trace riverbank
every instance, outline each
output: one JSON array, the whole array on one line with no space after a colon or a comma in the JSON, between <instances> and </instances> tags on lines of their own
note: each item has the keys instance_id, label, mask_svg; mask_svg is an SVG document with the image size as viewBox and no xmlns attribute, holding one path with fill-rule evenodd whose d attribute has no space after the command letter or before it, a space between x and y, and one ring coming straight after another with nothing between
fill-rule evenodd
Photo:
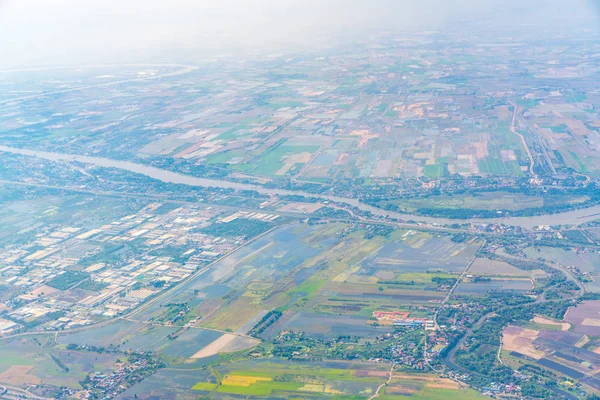
<instances>
[{"instance_id":1,"label":"riverbank","mask_svg":"<svg viewBox=\"0 0 600 400\"><path fill-rule=\"evenodd\" d=\"M384 210L361 202L357 199L282 189L265 188L259 185L196 177L137 163L100 157L60 153L0 146L0 152L4 152L42 158L51 161L63 161L80 162L103 167L120 169L139 174L168 183L180 184L201 187L210 187L245 190L252 190L262 194L273 196L296 195L317 198L327 201L349 205L370 213L375 216L428 224L446 225L471 223L476 224L503 224L530 229L542 225L564 225L568 224L577 225L600 218L600 205L559 213L525 217L469 219L455 219L421 216Z\"/></svg>"}]
</instances>

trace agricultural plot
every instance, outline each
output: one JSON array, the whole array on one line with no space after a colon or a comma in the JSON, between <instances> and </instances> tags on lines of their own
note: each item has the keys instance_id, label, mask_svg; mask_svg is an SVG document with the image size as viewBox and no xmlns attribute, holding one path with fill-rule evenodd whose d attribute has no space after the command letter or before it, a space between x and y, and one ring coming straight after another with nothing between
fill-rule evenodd
<instances>
[{"instance_id":1,"label":"agricultural plot","mask_svg":"<svg viewBox=\"0 0 600 400\"><path fill-rule=\"evenodd\" d=\"M76 389L82 388L79 383L88 373L93 372L105 373L114 370L118 359L118 355L102 354L63 350L54 347L47 343L49 337L31 337L27 339L4 342L0 350L0 384L6 384L15 386L44 384L57 387L64 386Z\"/></svg>"},{"instance_id":2,"label":"agricultural plot","mask_svg":"<svg viewBox=\"0 0 600 400\"><path fill-rule=\"evenodd\" d=\"M502 261L492 260L485 258L476 258L469 269L469 274L474 276L491 277L501 277L524 278L530 278L534 279L543 277L547 275L543 270L522 270L512 265Z\"/></svg>"},{"instance_id":3,"label":"agricultural plot","mask_svg":"<svg viewBox=\"0 0 600 400\"><path fill-rule=\"evenodd\" d=\"M374 393L378 385L386 379L386 366L373 364L340 362L304 363L288 363L257 360L252 362L242 362L214 369L219 374L198 382L191 388L194 393L200 394L204 393L213 398L219 398L223 395L240 395L264 398L330 397L347 396L356 396L363 399Z\"/></svg>"},{"instance_id":4,"label":"agricultural plot","mask_svg":"<svg viewBox=\"0 0 600 400\"><path fill-rule=\"evenodd\" d=\"M372 337L389 328L377 328L371 313L375 311L414 311L420 309L434 310L441 301L460 272L464 269L479 247L479 242L457 244L444 237L408 231L387 232L385 236L370 233L364 229L345 224L311 225L296 224L278 228L223 259L190 281L173 290L159 302L148 307L134 317L140 321L161 320L167 304L188 304L182 321L192 321L194 326L245 335L258 324L260 319L270 310L279 310L282 315L260 329L260 335L265 338L275 337L282 330L301 331L316 337L331 338L344 334L350 329L359 337ZM254 345L251 340L236 339L229 343L219 342L228 340L228 336L213 338L214 344L186 340L190 330L171 342L153 336L155 350L176 359L209 357L213 354L241 349ZM190 349L176 354L170 350L178 345Z\"/></svg>"},{"instance_id":5,"label":"agricultural plot","mask_svg":"<svg viewBox=\"0 0 600 400\"><path fill-rule=\"evenodd\" d=\"M600 335L600 301L594 300L589 301L585 301L575 307L570 307L564 318L564 320L574 325L573 332L586 334L592 336L596 336Z\"/></svg>"},{"instance_id":6,"label":"agricultural plot","mask_svg":"<svg viewBox=\"0 0 600 400\"><path fill-rule=\"evenodd\" d=\"M516 293L523 294L533 289L532 281L527 279L494 279L478 282L460 282L454 293L461 295L484 295L490 293Z\"/></svg>"},{"instance_id":7,"label":"agricultural plot","mask_svg":"<svg viewBox=\"0 0 600 400\"><path fill-rule=\"evenodd\" d=\"M272 176L274 177L300 173L300 168L313 159L314 154L319 150L319 145L306 144L301 141L292 139L283 138L271 145L267 144L251 152L243 148L238 150L232 150L225 152L213 154L206 159L210 164L228 165L234 170L249 174L263 176Z\"/></svg>"},{"instance_id":8,"label":"agricultural plot","mask_svg":"<svg viewBox=\"0 0 600 400\"><path fill-rule=\"evenodd\" d=\"M426 233L407 232L399 241L385 244L382 248L362 261L361 266L366 270L380 273L386 271L406 273L439 272L454 273L461 272L475 254L479 246L475 243L456 243L447 238L436 237Z\"/></svg>"},{"instance_id":9,"label":"agricultural plot","mask_svg":"<svg viewBox=\"0 0 600 400\"><path fill-rule=\"evenodd\" d=\"M178 370L162 370L121 394L120 399L147 399L154 396L171 399L194 398L198 396L205 396L209 398L235 398L250 396L254 398L302 398L343 397L366 398L373 394L377 387L387 378L388 366L369 363L329 362L312 363L308 362L292 362L257 360L238 362L206 369L190 371ZM171 391L164 390L167 387L173 387Z\"/></svg>"},{"instance_id":10,"label":"agricultural plot","mask_svg":"<svg viewBox=\"0 0 600 400\"><path fill-rule=\"evenodd\" d=\"M525 248L525 254L529 257L533 259L540 257L546 260L558 263L565 267L572 269L576 274L580 275L588 291L596 293L600 293L600 253L596 252L578 252L571 250L566 250L561 248L547 247Z\"/></svg>"},{"instance_id":11,"label":"agricultural plot","mask_svg":"<svg viewBox=\"0 0 600 400\"><path fill-rule=\"evenodd\" d=\"M474 210L497 211L511 212L529 209L536 209L553 207L563 204L575 204L582 203L590 199L586 196L551 195L541 196L532 196L521 193L504 192L499 191L497 192L485 192L475 195L466 194L447 196L430 196L425 198L403 199L388 201L380 201L377 206L383 208L389 205L393 205L404 212L417 212L421 210L458 210L463 209Z\"/></svg>"},{"instance_id":12,"label":"agricultural plot","mask_svg":"<svg viewBox=\"0 0 600 400\"><path fill-rule=\"evenodd\" d=\"M341 315L330 315L299 311L287 316L280 322L264 333L263 337L270 338L276 336L279 331L299 331L304 332L311 337L330 340L345 335L351 332L352 335L365 338L374 337L378 335L387 333L392 331L391 326L376 326L367 323L368 319L364 317Z\"/></svg>"},{"instance_id":13,"label":"agricultural plot","mask_svg":"<svg viewBox=\"0 0 600 400\"><path fill-rule=\"evenodd\" d=\"M151 347L152 343L166 336L170 333L175 331L177 328L154 327L141 323L123 320L119 320L110 324L88 330L73 333L59 334L57 338L57 342L64 345L73 344L101 347L118 346L122 346L128 349L140 349L144 347ZM133 340L130 346L129 340Z\"/></svg>"},{"instance_id":14,"label":"agricultural plot","mask_svg":"<svg viewBox=\"0 0 600 400\"><path fill-rule=\"evenodd\" d=\"M161 369L155 374L147 378L141 382L129 388L119 396L119 399L127 400L156 398L173 400L178 399L193 399L197 397L197 392L192 391L192 387L200 381L209 381L211 377L209 370L198 370L188 371L168 369L170 370Z\"/></svg>"},{"instance_id":15,"label":"agricultural plot","mask_svg":"<svg viewBox=\"0 0 600 400\"><path fill-rule=\"evenodd\" d=\"M599 333L598 328L600 324L598 308L599 301L585 301L575 306L569 308L562 320L556 320L545 317L536 316L530 321L523 321L516 325L509 325L504 328L502 334L502 347L501 356L505 365L515 369L528 364L535 364L534 368L542 367L551 371L552 373L570 378L592 388L597 388L598 370L600 366L600 349L596 338Z\"/></svg>"},{"instance_id":16,"label":"agricultural plot","mask_svg":"<svg viewBox=\"0 0 600 400\"><path fill-rule=\"evenodd\" d=\"M440 400L454 397L467 400L474 400L486 398L476 391L449 379L440 378L432 374L423 373L419 374L409 374L397 372L393 374L391 382L382 389L380 398L392 400L410 399L427 400Z\"/></svg>"},{"instance_id":17,"label":"agricultural plot","mask_svg":"<svg viewBox=\"0 0 600 400\"><path fill-rule=\"evenodd\" d=\"M463 58L463 48L440 50L430 43L420 43L419 50L437 54L438 64L432 65L397 49L395 44L384 44L386 57L366 60L360 53L336 57L336 68L330 68L330 57L280 62L255 62L240 75L237 65L220 65L198 71L183 70L181 76L169 68L143 69L140 76L149 78L171 73L166 82L160 79L127 80L101 91L91 87L78 90L75 103L71 93L54 93L51 83L34 83L36 88L53 92L53 96L25 99L4 105L7 113L0 119L0 133L6 142L19 145L37 143L61 146L66 152L77 153L86 148L97 148L107 156L118 151L142 159L158 158L187 167L199 162L217 167L232 176L239 172L273 179L292 176L298 179L319 182L361 178L374 182L395 178L427 177L441 180L451 174L521 176L528 163L526 152L518 136L510 130L513 110L506 99L490 95L498 89L497 80L486 77L481 80L483 90L468 96L456 96L471 89L468 79L455 79L452 75L479 74L498 61L496 52L487 48L472 58ZM547 143L556 169L571 167L585 173L597 169L597 115L592 107L596 97L562 91L537 91L518 103L524 119ZM116 76L132 76L131 68L103 68L96 71L110 83ZM24 74L15 82L2 82L17 93L31 89L31 80ZM50 81L67 88L74 83L68 74L49 71ZM523 70L509 68L497 73L507 82ZM134 111L144 118L144 129L128 117ZM97 76L85 75L81 79L97 83ZM135 111L128 108L131 97L136 99ZM396 94L400 87L407 94L400 99ZM195 90L185 88L191 82ZM525 56L517 51L518 60Z\"/></svg>"},{"instance_id":18,"label":"agricultural plot","mask_svg":"<svg viewBox=\"0 0 600 400\"><path fill-rule=\"evenodd\" d=\"M600 167L598 160L599 139L596 130L598 126L596 117L587 111L588 106L581 96L570 97L561 95L558 99L553 99L553 105L543 103L544 97L540 98L540 102L530 109L527 116L528 123L535 127L535 133L547 140L551 164L556 169L572 168L581 173L589 173L596 174Z\"/></svg>"}]
</instances>

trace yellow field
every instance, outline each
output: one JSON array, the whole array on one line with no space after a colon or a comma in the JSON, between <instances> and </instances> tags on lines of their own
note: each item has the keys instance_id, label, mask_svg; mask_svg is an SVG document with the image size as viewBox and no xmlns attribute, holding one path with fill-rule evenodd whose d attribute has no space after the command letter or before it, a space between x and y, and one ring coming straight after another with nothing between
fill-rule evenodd
<instances>
[{"instance_id":1,"label":"yellow field","mask_svg":"<svg viewBox=\"0 0 600 400\"><path fill-rule=\"evenodd\" d=\"M222 381L222 385L241 386L247 387L260 381L271 381L273 378L265 377L260 377L240 375L225 375Z\"/></svg>"}]
</instances>

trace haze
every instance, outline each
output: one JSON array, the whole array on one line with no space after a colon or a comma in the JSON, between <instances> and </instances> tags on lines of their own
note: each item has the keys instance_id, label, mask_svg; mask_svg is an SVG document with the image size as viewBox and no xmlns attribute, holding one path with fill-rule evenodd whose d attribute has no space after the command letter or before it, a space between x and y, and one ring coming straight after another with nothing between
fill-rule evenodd
<instances>
[{"instance_id":1,"label":"haze","mask_svg":"<svg viewBox=\"0 0 600 400\"><path fill-rule=\"evenodd\" d=\"M581 17L597 27L597 8L592 0L560 1L532 1L523 6L514 0L499 2L487 0L455 1L423 0L329 0L325 2L314 0L261 0L251 1L237 0L205 1L173 0L168 2L156 0L61 0L50 2L39 0L0 0L0 67L53 65L160 60L181 61L230 52L291 49L300 46L311 48L327 45L371 33L393 30L402 31L444 30L456 23L484 21L508 28L534 24L539 28L555 26L555 17L572 22L559 24L566 30L582 26Z\"/></svg>"}]
</instances>

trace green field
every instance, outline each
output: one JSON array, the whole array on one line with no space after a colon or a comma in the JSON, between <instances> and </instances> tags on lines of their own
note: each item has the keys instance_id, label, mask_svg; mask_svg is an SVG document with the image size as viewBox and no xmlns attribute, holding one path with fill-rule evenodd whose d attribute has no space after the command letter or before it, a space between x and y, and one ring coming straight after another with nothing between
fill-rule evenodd
<instances>
[{"instance_id":1,"label":"green field","mask_svg":"<svg viewBox=\"0 0 600 400\"><path fill-rule=\"evenodd\" d=\"M457 209L486 210L490 211L497 210L517 211L522 210L556 206L561 204L568 203L576 204L586 202L589 198L585 196L576 196L560 195L530 196L525 194L499 191L500 192L486 192L476 195L463 194L448 196L430 196L425 198L405 199L379 202L379 206L384 207L388 204L393 204L397 206L402 210L406 212L413 212L419 209Z\"/></svg>"}]
</instances>

